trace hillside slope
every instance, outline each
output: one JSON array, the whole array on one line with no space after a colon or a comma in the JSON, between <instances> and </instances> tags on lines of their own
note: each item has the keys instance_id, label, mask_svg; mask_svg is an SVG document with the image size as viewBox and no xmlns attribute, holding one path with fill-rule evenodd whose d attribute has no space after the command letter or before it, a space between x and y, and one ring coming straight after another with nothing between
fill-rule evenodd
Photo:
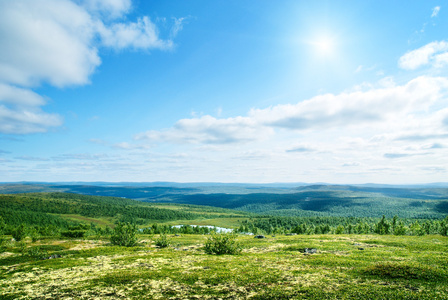
<instances>
[{"instance_id":1,"label":"hillside slope","mask_svg":"<svg viewBox=\"0 0 448 300\"><path fill-rule=\"evenodd\" d=\"M88 195L123 197L150 203L169 203L201 205L279 216L331 216L354 217L380 217L384 215L391 218L395 215L404 218L444 218L448 212L448 188L434 186L416 187L401 187L366 185L359 186L341 185L302 185L296 186L274 185L236 185L174 184L164 183L158 187L155 183L146 185L126 183L122 185L118 184L84 185L70 184L6 184L0 185L0 193L30 192L35 191L58 191Z\"/></svg>"}]
</instances>

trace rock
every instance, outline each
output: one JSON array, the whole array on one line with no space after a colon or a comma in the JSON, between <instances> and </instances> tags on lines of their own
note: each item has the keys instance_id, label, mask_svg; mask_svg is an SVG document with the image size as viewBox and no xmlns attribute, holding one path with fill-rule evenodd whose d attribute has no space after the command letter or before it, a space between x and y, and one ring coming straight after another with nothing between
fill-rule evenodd
<instances>
[{"instance_id":1,"label":"rock","mask_svg":"<svg viewBox=\"0 0 448 300\"><path fill-rule=\"evenodd\" d=\"M313 254L317 253L317 249L313 248L305 248L305 253L309 254Z\"/></svg>"},{"instance_id":2,"label":"rock","mask_svg":"<svg viewBox=\"0 0 448 300\"><path fill-rule=\"evenodd\" d=\"M362 247L358 248L358 250L364 250L364 248L360 248Z\"/></svg>"},{"instance_id":3,"label":"rock","mask_svg":"<svg viewBox=\"0 0 448 300\"><path fill-rule=\"evenodd\" d=\"M253 238L262 239L267 238L263 235L257 235Z\"/></svg>"},{"instance_id":4,"label":"rock","mask_svg":"<svg viewBox=\"0 0 448 300\"><path fill-rule=\"evenodd\" d=\"M286 236L292 236L297 235L297 233L287 233Z\"/></svg>"}]
</instances>

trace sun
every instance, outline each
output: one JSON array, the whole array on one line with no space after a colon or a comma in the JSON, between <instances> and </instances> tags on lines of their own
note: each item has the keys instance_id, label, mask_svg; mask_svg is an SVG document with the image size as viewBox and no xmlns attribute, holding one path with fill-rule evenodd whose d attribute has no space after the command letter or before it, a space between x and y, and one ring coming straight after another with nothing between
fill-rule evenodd
<instances>
[{"instance_id":1,"label":"sun","mask_svg":"<svg viewBox=\"0 0 448 300\"><path fill-rule=\"evenodd\" d=\"M327 37L323 37L316 39L312 44L317 52L322 55L328 56L329 55L333 53L334 49L334 41L331 39Z\"/></svg>"}]
</instances>

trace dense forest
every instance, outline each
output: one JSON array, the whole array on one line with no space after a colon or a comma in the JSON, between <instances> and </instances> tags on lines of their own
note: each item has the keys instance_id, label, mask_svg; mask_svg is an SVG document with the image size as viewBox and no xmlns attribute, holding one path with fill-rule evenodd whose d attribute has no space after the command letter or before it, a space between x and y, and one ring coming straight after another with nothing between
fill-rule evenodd
<instances>
[{"instance_id":1,"label":"dense forest","mask_svg":"<svg viewBox=\"0 0 448 300\"><path fill-rule=\"evenodd\" d=\"M241 213L210 207L198 207L190 205L178 205L174 206L164 205L168 208L158 208L151 204L128 199L113 197L90 196L67 193L30 193L26 194L0 195L0 218L5 225L4 230L8 233L12 233L20 224L39 232L43 235L50 235L57 232L72 230L81 230L85 231L91 227L96 230L101 229L96 224L109 224L109 226L124 222L142 225L175 220L192 220L214 217L227 216L241 216Z\"/></svg>"},{"instance_id":2,"label":"dense forest","mask_svg":"<svg viewBox=\"0 0 448 300\"><path fill-rule=\"evenodd\" d=\"M430 218L426 214L424 218L405 218L396 216L368 217L364 216L354 217L345 217L324 215L312 216L305 214L301 216L280 216L264 214L252 214L226 209L204 206L173 204L163 204L162 208L153 203L149 203L128 199L115 197L93 196L56 192L58 193L36 193L5 195L0 195L0 233L11 235L18 241L25 236L29 236L35 239L39 236L53 236L76 237L110 235L115 224L133 224L140 227L140 233L153 234L207 234L215 230L213 228L197 226L171 226L169 222L177 221L192 224L197 221L220 218L232 221L234 232L245 234L363 234L419 235L436 234L447 235L448 229L448 217ZM320 206L318 200L314 207Z\"/></svg>"},{"instance_id":3,"label":"dense forest","mask_svg":"<svg viewBox=\"0 0 448 300\"><path fill-rule=\"evenodd\" d=\"M442 185L407 187L378 186L322 185L285 186L239 185L195 185L191 184L187 185L165 183L161 186L139 184L131 185L96 185L18 184L6 184L0 185L0 193L11 193L39 191L46 191L50 192L59 191L85 195L111 196L121 199L128 198L150 203L170 203L216 207L273 216L307 217L328 216L351 217L371 217L380 218L384 215L389 219L396 215L401 218L426 219L437 219L444 218L448 213L448 188ZM117 203L127 203L123 200Z\"/></svg>"}]
</instances>

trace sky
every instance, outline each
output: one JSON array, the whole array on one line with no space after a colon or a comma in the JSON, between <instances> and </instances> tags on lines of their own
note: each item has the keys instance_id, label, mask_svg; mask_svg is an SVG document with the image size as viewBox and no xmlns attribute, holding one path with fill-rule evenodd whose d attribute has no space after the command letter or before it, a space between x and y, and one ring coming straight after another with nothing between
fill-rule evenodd
<instances>
[{"instance_id":1,"label":"sky","mask_svg":"<svg viewBox=\"0 0 448 300\"><path fill-rule=\"evenodd\" d=\"M322 182L339 184L372 183L408 184L448 182L448 1L358 1L179 0L0 0L0 182L34 181L59 182L79 181L142 182L164 181L185 182L226 182L263 183L286 182Z\"/></svg>"}]
</instances>

